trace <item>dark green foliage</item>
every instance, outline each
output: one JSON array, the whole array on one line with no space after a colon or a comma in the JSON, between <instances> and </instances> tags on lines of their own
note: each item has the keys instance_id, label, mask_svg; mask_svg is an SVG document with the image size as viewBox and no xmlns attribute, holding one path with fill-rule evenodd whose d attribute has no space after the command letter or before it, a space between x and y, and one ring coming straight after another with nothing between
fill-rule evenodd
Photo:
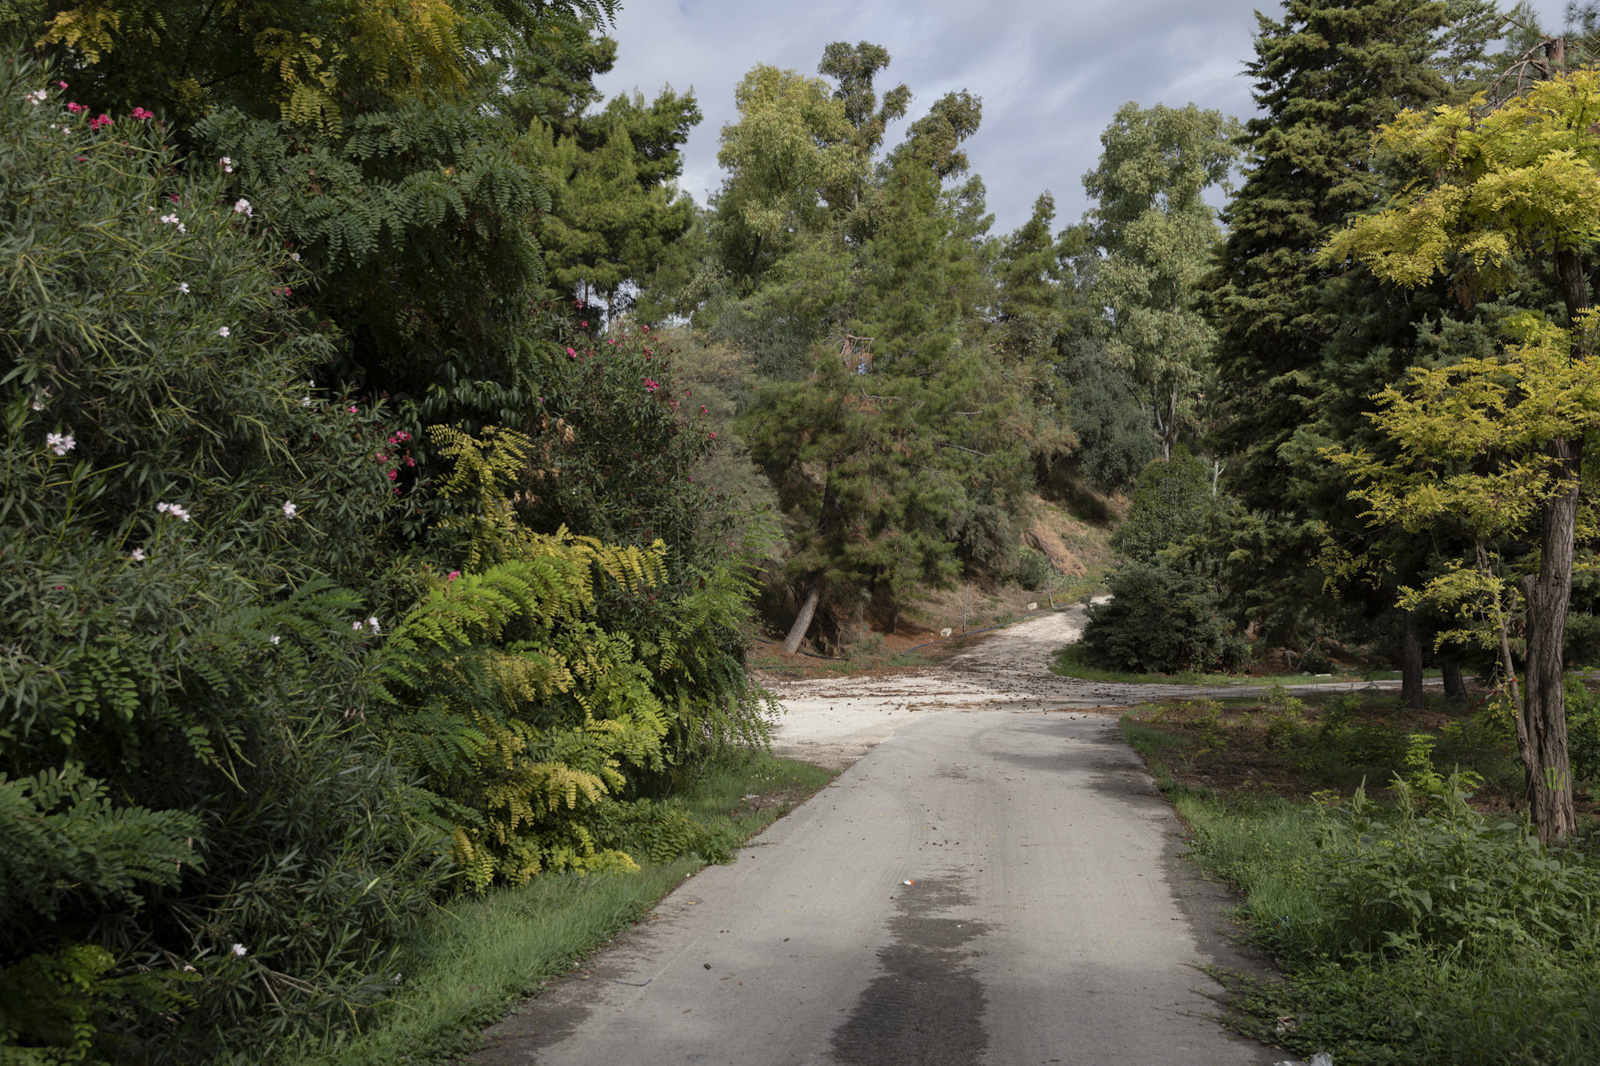
<instances>
[{"instance_id":1,"label":"dark green foliage","mask_svg":"<svg viewBox=\"0 0 1600 1066\"><path fill-rule=\"evenodd\" d=\"M539 454L521 479L517 516L532 530L553 533L563 525L614 544L647 546L658 539L665 541L679 560L705 561L719 554L717 541L728 532L730 502L693 473L721 445L692 389L678 385L669 353L645 326L624 322L609 332L595 329L579 334L543 371L544 393L533 398Z\"/></svg>"},{"instance_id":2,"label":"dark green foliage","mask_svg":"<svg viewBox=\"0 0 1600 1066\"><path fill-rule=\"evenodd\" d=\"M1064 418L1078 444L1072 458L1090 484L1104 491L1116 491L1127 487L1157 454L1158 447L1148 410L1097 343L1085 341L1063 364L1060 372L1065 388Z\"/></svg>"},{"instance_id":3,"label":"dark green foliage","mask_svg":"<svg viewBox=\"0 0 1600 1066\"><path fill-rule=\"evenodd\" d=\"M1240 669L1248 659L1248 647L1241 639L1229 636L1224 629L1216 589L1200 575L1164 559L1123 562L1108 580L1111 601L1091 607L1082 642L1088 663L1105 668L1141 672L1175 673L1183 670Z\"/></svg>"},{"instance_id":4,"label":"dark green foliage","mask_svg":"<svg viewBox=\"0 0 1600 1066\"><path fill-rule=\"evenodd\" d=\"M156 125L121 115L99 132L68 112L54 87L36 104L24 95L54 83L39 66L8 59L0 67L0 225L5 281L0 287L0 408L7 423L0 458L0 596L4 605L0 758L9 847L0 848L0 979L38 997L42 982L64 981L58 1023L14 1027L13 1039L71 1054L88 1026L99 1053L142 1062L195 1061L204 1046L266 1047L292 1029L347 1019L382 995L395 933L438 883L433 846L405 816L410 789L380 742L355 728L369 696L363 673L373 607L325 580L371 572L378 529L395 496L375 451L381 428L305 386L307 367L326 356L326 340L300 325L287 291L301 275L214 178L185 179ZM18 839L17 803L45 817Z\"/></svg>"},{"instance_id":5,"label":"dark green foliage","mask_svg":"<svg viewBox=\"0 0 1600 1066\"><path fill-rule=\"evenodd\" d=\"M1212 491L1211 472L1206 461L1188 454L1180 448L1169 461L1153 461L1142 471L1134 488L1127 518L1119 532L1119 551L1124 559L1142 562L1150 561L1157 553L1200 532L1211 514L1220 507Z\"/></svg>"},{"instance_id":6,"label":"dark green foliage","mask_svg":"<svg viewBox=\"0 0 1600 1066\"><path fill-rule=\"evenodd\" d=\"M1217 360L1228 420L1222 433L1229 450L1243 456L1233 473L1249 505L1276 510L1288 487L1278 451L1316 403L1309 375L1318 363L1320 350L1339 324L1338 310L1323 299L1329 272L1312 261L1328 232L1352 213L1367 210L1383 196L1382 179L1367 162L1371 135L1404 107L1422 106L1446 96L1449 88L1430 62L1445 6L1432 0L1287 0L1281 21L1260 13L1255 58L1247 65L1262 114L1246 122L1245 183L1223 213L1228 237L1203 304L1218 333Z\"/></svg>"}]
</instances>

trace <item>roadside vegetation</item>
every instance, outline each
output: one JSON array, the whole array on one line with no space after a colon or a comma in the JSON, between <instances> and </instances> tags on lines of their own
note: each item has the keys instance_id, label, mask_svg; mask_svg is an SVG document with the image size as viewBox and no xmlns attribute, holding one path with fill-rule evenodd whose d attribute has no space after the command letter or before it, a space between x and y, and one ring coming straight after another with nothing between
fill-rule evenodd
<instances>
[{"instance_id":1,"label":"roadside vegetation","mask_svg":"<svg viewBox=\"0 0 1600 1066\"><path fill-rule=\"evenodd\" d=\"M1469 673L1506 695L1489 730L1437 734L1435 753L1484 774L1475 802L1512 795L1486 761L1514 736L1533 824L1561 872L1587 828L1587 702L1564 694L1562 669L1600 658L1599 536L1581 444L1600 422L1593 302L1600 176L1600 6L1577 4L1560 39L1493 0L1294 0L1256 24L1249 122L1184 102L1124 106L1108 117L1079 220L1041 188L1021 226L1000 234L965 148L984 123L983 96L966 88L919 101L879 44L819 41L814 74L750 60L719 142L720 188L699 204L677 186L700 104L671 88L604 99L595 81L617 66L617 0L9 1L0 4L0 890L0 1060L19 1064L273 1062L309 1047L386 1040L444 1046L523 988L499 961L480 980L442 928L524 907L554 928L534 970L563 965L690 863L723 857L742 826L699 806L727 766L761 767L779 709L753 670L875 669L939 660L967 633L1109 589L1063 670L1213 679L1281 655L1295 673L1328 674L1336 651L1401 674L1409 732L1433 732L1421 679L1432 666L1457 698ZM1326 733L1330 782L1390 751L1357 715ZM1527 940L1555 962L1588 950L1587 916L1534 910ZM1302 737L1307 711L1286 699L1266 713L1277 738ZM1227 739L1232 711L1195 726Z\"/></svg>"},{"instance_id":2,"label":"roadside vegetation","mask_svg":"<svg viewBox=\"0 0 1600 1066\"><path fill-rule=\"evenodd\" d=\"M1188 828L1191 859L1240 893L1239 921L1249 938L1280 963L1281 980L1218 971L1233 994L1229 1023L1240 1032L1306 1057L1327 1050L1337 1064L1588 1062L1600 1055L1600 1027L1593 1010L1600 997L1600 925L1592 907L1600 886L1600 855L1592 841L1600 826L1593 790L1600 789L1600 698L1576 681L1569 683L1581 829L1566 846L1543 847L1526 813L1523 776L1506 708L1489 700L1466 705L1433 700L1419 713L1377 693L1301 699L1280 688L1260 702L1204 700L1147 705L1123 716L1124 735L1142 753Z\"/></svg>"},{"instance_id":3,"label":"roadside vegetation","mask_svg":"<svg viewBox=\"0 0 1600 1066\"><path fill-rule=\"evenodd\" d=\"M449 1062L482 1046L481 1029L499 1020L520 1001L537 994L549 981L581 972L587 959L623 930L646 916L657 901L706 864L726 861L732 851L828 783L833 774L807 765L765 755L710 763L678 796L695 824L704 831L702 850L660 862L642 859L639 871L585 875L569 872L540 877L523 886L497 886L481 896L456 899L431 910L402 943L397 959L397 990L358 1032L336 1034L333 1043L312 1039L285 1053L282 1061L303 1066L385 1066L402 1062L419 1066Z\"/></svg>"}]
</instances>

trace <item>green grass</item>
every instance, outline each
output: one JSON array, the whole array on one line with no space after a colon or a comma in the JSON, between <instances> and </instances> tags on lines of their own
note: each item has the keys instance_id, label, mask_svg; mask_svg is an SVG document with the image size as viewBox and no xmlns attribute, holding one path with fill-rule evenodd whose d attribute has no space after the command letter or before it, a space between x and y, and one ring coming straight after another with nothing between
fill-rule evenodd
<instances>
[{"instance_id":1,"label":"green grass","mask_svg":"<svg viewBox=\"0 0 1600 1066\"><path fill-rule=\"evenodd\" d=\"M441 907L422 920L402 952L403 983L364 1033L332 1046L304 1047L277 1060L299 1066L388 1066L442 1063L478 1048L481 1029L503 1018L512 1008L641 918L665 895L705 863L693 856L666 865L644 865L637 873L582 876L564 873L538 877L526 887L493 889L483 897L461 899ZM679 797L698 821L732 827L746 839L831 780L832 773L802 763L764 756L741 763L713 764Z\"/></svg>"},{"instance_id":2,"label":"green grass","mask_svg":"<svg viewBox=\"0 0 1600 1066\"><path fill-rule=\"evenodd\" d=\"M1341 681L1399 680L1401 672L1370 670L1335 672L1331 674L1300 674L1261 676L1186 671L1175 674L1141 673L1110 670L1090 665L1085 659L1085 653L1082 645L1074 644L1059 649L1050 670L1058 675L1091 681L1136 684L1167 684L1193 686L1215 686L1267 684L1275 681L1287 685L1311 684ZM1438 677L1439 670L1426 670L1423 676Z\"/></svg>"},{"instance_id":3,"label":"green grass","mask_svg":"<svg viewBox=\"0 0 1600 1066\"><path fill-rule=\"evenodd\" d=\"M1226 794L1184 785L1174 773L1191 742L1130 715L1123 718L1124 736L1146 757L1161 787L1189 827L1190 856L1208 873L1231 884L1242 898L1237 916L1253 937L1284 964L1284 980L1264 980L1233 972L1212 971L1234 994L1227 1022L1239 1032L1304 1059L1325 1049L1340 1066L1487 1066L1505 1063L1600 1062L1600 924L1585 912L1552 926L1522 919L1531 902L1513 892L1497 895L1520 877L1547 877L1552 864L1524 852L1521 856L1464 823L1443 847L1427 845L1430 822L1402 832L1398 811L1380 811L1366 828L1308 801L1241 792ZM1434 906L1448 907L1463 849L1475 855L1468 896L1487 905L1494 921L1474 924L1474 945L1409 938L1385 947L1359 947L1339 932L1411 887L1434 885ZM1354 897L1338 885L1353 876L1375 877L1376 896ZM1402 840L1397 862L1380 856L1361 862L1376 841ZM1594 879L1593 859L1572 855L1569 878Z\"/></svg>"}]
</instances>

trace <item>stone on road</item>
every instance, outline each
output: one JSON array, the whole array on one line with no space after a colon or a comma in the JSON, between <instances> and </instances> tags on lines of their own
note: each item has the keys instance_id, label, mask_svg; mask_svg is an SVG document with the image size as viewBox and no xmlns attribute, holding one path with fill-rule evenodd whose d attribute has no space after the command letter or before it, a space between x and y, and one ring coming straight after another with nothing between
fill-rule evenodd
<instances>
[{"instance_id":1,"label":"stone on road","mask_svg":"<svg viewBox=\"0 0 1600 1066\"><path fill-rule=\"evenodd\" d=\"M740 852L734 865L705 869L658 905L654 916L590 962L585 980L565 979L488 1033L488 1046L473 1061L584 1066L683 1063L770 1066L813 1064L1134 1064L1196 1066L1271 1062L1263 1048L1233 1038L1209 1017L1220 989L1196 964L1238 964L1226 944L1189 920L1175 854L1180 826L1108 716L1075 712L992 710L982 713L925 712L876 746L827 787Z\"/></svg>"}]
</instances>

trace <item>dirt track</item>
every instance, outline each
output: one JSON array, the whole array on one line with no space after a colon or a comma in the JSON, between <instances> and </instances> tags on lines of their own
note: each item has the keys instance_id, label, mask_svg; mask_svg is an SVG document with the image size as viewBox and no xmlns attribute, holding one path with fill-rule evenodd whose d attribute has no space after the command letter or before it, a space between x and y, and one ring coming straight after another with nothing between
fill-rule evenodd
<instances>
[{"instance_id":1,"label":"dirt track","mask_svg":"<svg viewBox=\"0 0 1600 1066\"><path fill-rule=\"evenodd\" d=\"M770 684L786 709L775 736L774 749L778 754L838 769L846 766L925 711L1114 709L1162 699L1205 696L1216 698L1248 696L1263 691L1260 685L1195 686L1084 681L1055 675L1048 670L1057 650L1080 639L1087 616L1080 605L1058 611L1044 612L999 630L970 639L970 646L940 666L875 676L846 676L801 680L780 679ZM1397 682L1341 682L1294 686L1297 691L1342 691L1369 687L1396 688Z\"/></svg>"}]
</instances>

